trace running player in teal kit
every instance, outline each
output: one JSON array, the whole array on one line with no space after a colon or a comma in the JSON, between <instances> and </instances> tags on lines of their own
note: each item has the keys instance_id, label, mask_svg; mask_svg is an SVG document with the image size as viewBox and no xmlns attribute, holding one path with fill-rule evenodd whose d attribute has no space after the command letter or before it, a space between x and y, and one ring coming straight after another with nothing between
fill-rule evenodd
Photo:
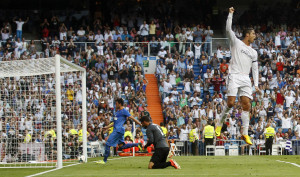
<instances>
[{"instance_id":1,"label":"running player in teal kit","mask_svg":"<svg viewBox=\"0 0 300 177\"><path fill-rule=\"evenodd\" d=\"M125 144L124 141L124 137L125 129L123 126L127 119L127 118L132 120L141 126L143 125L132 116L130 114L123 106L124 102L122 98L118 98L116 101L116 108L117 110L113 119L113 123L103 129L107 129L113 126L114 127L113 131L110 135L106 143L104 157L103 161L96 162L100 164L105 164L110 153L110 148L111 146L115 147L118 146L120 150L138 146L140 146L140 144L139 143L135 143Z\"/></svg>"}]
</instances>

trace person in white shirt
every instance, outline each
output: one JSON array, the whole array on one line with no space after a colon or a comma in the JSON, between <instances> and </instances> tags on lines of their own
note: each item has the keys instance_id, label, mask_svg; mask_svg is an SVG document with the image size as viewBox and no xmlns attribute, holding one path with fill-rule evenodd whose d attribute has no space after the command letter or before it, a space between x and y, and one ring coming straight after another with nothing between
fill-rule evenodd
<instances>
[{"instance_id":1,"label":"person in white shirt","mask_svg":"<svg viewBox=\"0 0 300 177\"><path fill-rule=\"evenodd\" d=\"M177 39L179 43L179 50L178 52L182 54L185 54L185 50L186 44L185 42L187 41L187 36L185 31L181 31L183 32L179 34Z\"/></svg>"},{"instance_id":2,"label":"person in white shirt","mask_svg":"<svg viewBox=\"0 0 300 177\"><path fill-rule=\"evenodd\" d=\"M170 80L170 84L173 86L177 85L176 84L176 75L175 71L172 71L170 75L169 76Z\"/></svg>"},{"instance_id":3,"label":"person in white shirt","mask_svg":"<svg viewBox=\"0 0 300 177\"><path fill-rule=\"evenodd\" d=\"M191 91L191 84L190 79L186 78L184 81L184 90L188 95Z\"/></svg>"},{"instance_id":4,"label":"person in white shirt","mask_svg":"<svg viewBox=\"0 0 300 177\"><path fill-rule=\"evenodd\" d=\"M219 60L221 64L225 55L223 51L221 46L219 46L217 52L217 57Z\"/></svg>"},{"instance_id":5,"label":"person in white shirt","mask_svg":"<svg viewBox=\"0 0 300 177\"><path fill-rule=\"evenodd\" d=\"M180 128L180 132L179 137L180 141L184 141L186 145L188 141L189 131L189 129L187 128L185 124L183 124L181 130Z\"/></svg>"},{"instance_id":6,"label":"person in white shirt","mask_svg":"<svg viewBox=\"0 0 300 177\"><path fill-rule=\"evenodd\" d=\"M296 133L297 131L300 136L300 118L299 120L300 115L298 115L298 122L295 123L298 125L295 126L294 130Z\"/></svg>"},{"instance_id":7,"label":"person in white shirt","mask_svg":"<svg viewBox=\"0 0 300 177\"><path fill-rule=\"evenodd\" d=\"M197 79L195 83L194 84L194 90L196 93L200 93L201 91L201 86L200 79Z\"/></svg>"},{"instance_id":8,"label":"person in white shirt","mask_svg":"<svg viewBox=\"0 0 300 177\"><path fill-rule=\"evenodd\" d=\"M192 48L188 47L186 52L186 56L190 56L192 59L194 56L194 52L190 49Z\"/></svg>"},{"instance_id":9,"label":"person in white shirt","mask_svg":"<svg viewBox=\"0 0 300 177\"><path fill-rule=\"evenodd\" d=\"M290 90L287 95L284 95L284 97L286 102L286 106L288 109L293 102L294 102L295 98L291 93Z\"/></svg>"},{"instance_id":10,"label":"person in white shirt","mask_svg":"<svg viewBox=\"0 0 300 177\"><path fill-rule=\"evenodd\" d=\"M173 99L177 101L179 100L179 92L177 91L177 87L174 87L172 91L171 92L173 96Z\"/></svg>"},{"instance_id":11,"label":"person in white shirt","mask_svg":"<svg viewBox=\"0 0 300 177\"><path fill-rule=\"evenodd\" d=\"M191 103L191 107L193 107L198 104L198 102L201 100L199 99L201 98L197 97L197 93L194 93L193 97L190 98L189 101Z\"/></svg>"},{"instance_id":12,"label":"person in white shirt","mask_svg":"<svg viewBox=\"0 0 300 177\"><path fill-rule=\"evenodd\" d=\"M104 36L102 35L100 30L98 30L96 35L95 36L96 43L100 43L101 41L101 44L104 40Z\"/></svg>"},{"instance_id":13,"label":"person in white shirt","mask_svg":"<svg viewBox=\"0 0 300 177\"><path fill-rule=\"evenodd\" d=\"M161 49L158 53L158 56L159 58L164 60L165 58L166 60L166 55L167 53L162 46Z\"/></svg>"},{"instance_id":14,"label":"person in white shirt","mask_svg":"<svg viewBox=\"0 0 300 177\"><path fill-rule=\"evenodd\" d=\"M197 104L195 106L194 104L192 111L191 109L193 120L194 122L195 120L196 119L200 119L200 111Z\"/></svg>"},{"instance_id":15,"label":"person in white shirt","mask_svg":"<svg viewBox=\"0 0 300 177\"><path fill-rule=\"evenodd\" d=\"M240 40L236 37L234 32L232 30L232 19L234 11L233 7L229 8L229 13L228 18L226 24L226 31L230 40L230 45L232 56L229 66L229 74L226 87L228 88L227 98L227 104L224 109L222 113L221 120L218 120L218 126L216 130L216 135L220 134L221 130L221 126L228 114L230 109L234 106L237 94L240 96L241 104L243 110L241 114L242 123L242 137L246 143L252 145L248 132L250 116L249 114L251 106L250 101L252 98L252 90L251 81L249 75L252 66L252 73L255 87L256 91L259 91L258 84L258 65L257 61L258 55L256 51L250 45L256 37L254 29L250 28L245 30L243 33L244 40Z\"/></svg>"},{"instance_id":16,"label":"person in white shirt","mask_svg":"<svg viewBox=\"0 0 300 177\"><path fill-rule=\"evenodd\" d=\"M200 59L201 54L201 50L202 44L200 46L200 43L197 43L196 46L193 42L195 50L195 59Z\"/></svg>"},{"instance_id":17,"label":"person in white shirt","mask_svg":"<svg viewBox=\"0 0 300 177\"><path fill-rule=\"evenodd\" d=\"M225 55L226 63L230 63L229 62L231 58L231 52L229 48L227 48L225 52Z\"/></svg>"},{"instance_id":18,"label":"person in white shirt","mask_svg":"<svg viewBox=\"0 0 300 177\"><path fill-rule=\"evenodd\" d=\"M145 23L147 22L145 20L144 22L140 27L140 32L141 36L146 37L149 35L149 25Z\"/></svg>"},{"instance_id":19,"label":"person in white shirt","mask_svg":"<svg viewBox=\"0 0 300 177\"><path fill-rule=\"evenodd\" d=\"M164 104L169 105L173 105L174 101L172 94L173 93L168 93L170 94L166 97L165 97L163 101L164 101Z\"/></svg>"},{"instance_id":20,"label":"person in white shirt","mask_svg":"<svg viewBox=\"0 0 300 177\"><path fill-rule=\"evenodd\" d=\"M164 97L171 92L172 87L173 88L171 83L170 82L169 78L168 77L166 81L164 81L164 82L163 86L164 84L163 88L165 96Z\"/></svg>"},{"instance_id":21,"label":"person in white shirt","mask_svg":"<svg viewBox=\"0 0 300 177\"><path fill-rule=\"evenodd\" d=\"M266 110L265 110L263 105L262 104L259 111L258 109L258 116L263 118L264 120L265 118L267 115L267 114Z\"/></svg>"},{"instance_id":22,"label":"person in white shirt","mask_svg":"<svg viewBox=\"0 0 300 177\"><path fill-rule=\"evenodd\" d=\"M210 43L212 40L213 32L214 31L210 29L210 26L207 26L207 30L204 31L205 38L204 51L208 53L206 54L210 54L212 49L210 47Z\"/></svg>"},{"instance_id":23,"label":"person in white shirt","mask_svg":"<svg viewBox=\"0 0 300 177\"><path fill-rule=\"evenodd\" d=\"M15 17L13 21L17 24L17 32L16 30L17 35L16 33L17 38L23 39L22 38L22 29L23 25L29 21L29 17L28 16L26 21L22 21L22 20L20 17L18 21L15 20Z\"/></svg>"},{"instance_id":24,"label":"person in white shirt","mask_svg":"<svg viewBox=\"0 0 300 177\"><path fill-rule=\"evenodd\" d=\"M288 113L285 113L283 118L281 118L282 124L281 128L283 129L283 132L288 132L286 131L290 128L292 128L292 120L293 120L295 116L294 117L290 117L289 118Z\"/></svg>"}]
</instances>

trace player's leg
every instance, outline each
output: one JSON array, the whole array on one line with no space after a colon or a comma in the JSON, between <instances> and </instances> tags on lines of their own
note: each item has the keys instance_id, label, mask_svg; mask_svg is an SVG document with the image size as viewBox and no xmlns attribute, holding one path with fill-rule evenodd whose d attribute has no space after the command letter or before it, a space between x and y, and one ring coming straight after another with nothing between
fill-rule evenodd
<instances>
[{"instance_id":1,"label":"player's leg","mask_svg":"<svg viewBox=\"0 0 300 177\"><path fill-rule=\"evenodd\" d=\"M224 122L229 113L230 109L234 106L235 102L236 96L228 96L227 100L227 104L225 104L221 114L219 120L217 120L217 126L215 132L216 136L220 136L221 130ZM231 93L237 92L237 88L231 91ZM231 95L233 95L232 93Z\"/></svg>"},{"instance_id":2,"label":"player's leg","mask_svg":"<svg viewBox=\"0 0 300 177\"><path fill-rule=\"evenodd\" d=\"M148 166L149 169L161 169L166 168L170 166L172 166L177 169L180 168L180 167L177 162L171 159L169 162L166 162L166 160L168 156L169 152L169 148L157 148L155 151L155 152L152 157Z\"/></svg>"},{"instance_id":3,"label":"player's leg","mask_svg":"<svg viewBox=\"0 0 300 177\"><path fill-rule=\"evenodd\" d=\"M128 149L126 148L138 147L141 151L142 149L142 144L140 143L129 143L125 144L123 141L122 143L119 143L118 147L119 145L119 150Z\"/></svg>"},{"instance_id":4,"label":"player's leg","mask_svg":"<svg viewBox=\"0 0 300 177\"><path fill-rule=\"evenodd\" d=\"M116 147L117 143L118 144L120 136L119 138L118 134L119 133L113 132L110 134L105 146L104 158L103 161L98 162L96 162L100 164L104 164L106 163L108 158L110 154L110 148L111 146Z\"/></svg>"},{"instance_id":5,"label":"player's leg","mask_svg":"<svg viewBox=\"0 0 300 177\"><path fill-rule=\"evenodd\" d=\"M221 120L220 123L222 125L225 119L229 113L230 109L234 106L236 98L236 96L228 96L227 101L227 103L225 104L220 117Z\"/></svg>"},{"instance_id":6,"label":"player's leg","mask_svg":"<svg viewBox=\"0 0 300 177\"><path fill-rule=\"evenodd\" d=\"M227 96L228 96L227 100L227 104L224 105L220 118L220 120L218 120L217 126L219 126L216 128L220 129L219 127L223 125L223 123L226 117L227 117L230 110L234 105L235 103L236 96L238 92L239 86L235 81L234 75L229 75L227 78L226 82L227 90ZM221 132L217 132L217 129L216 134Z\"/></svg>"},{"instance_id":7,"label":"player's leg","mask_svg":"<svg viewBox=\"0 0 300 177\"><path fill-rule=\"evenodd\" d=\"M252 97L248 95L249 96L242 96L240 97L241 101L242 111L241 115L242 123L242 137L246 142L248 144L252 145L252 143L249 136L248 137L248 133L250 118L250 110L251 106L250 101ZM243 94L240 95L244 95L248 94L243 91Z\"/></svg>"}]
</instances>

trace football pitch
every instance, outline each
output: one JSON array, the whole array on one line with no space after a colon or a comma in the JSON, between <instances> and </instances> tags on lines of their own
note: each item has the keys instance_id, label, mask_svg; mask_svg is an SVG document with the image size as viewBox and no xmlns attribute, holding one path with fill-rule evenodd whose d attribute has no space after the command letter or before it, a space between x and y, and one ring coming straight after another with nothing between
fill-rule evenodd
<instances>
[{"instance_id":1,"label":"football pitch","mask_svg":"<svg viewBox=\"0 0 300 177\"><path fill-rule=\"evenodd\" d=\"M90 158L88 163L76 165L39 175L45 177L62 177L66 176L73 177L88 177L123 176L182 176L186 177L191 176L273 176L283 176L281 177L290 176L300 176L300 156L225 156L221 157L211 156L206 157L206 156L177 156L173 158L180 164L182 169L177 170L172 167L169 167L165 169L155 169L149 170L147 167L150 157L135 157L121 158L119 157L111 158L106 165L100 165L93 162L103 158ZM0 177L20 177L33 175L44 171L48 171L50 169L0 169Z\"/></svg>"}]
</instances>

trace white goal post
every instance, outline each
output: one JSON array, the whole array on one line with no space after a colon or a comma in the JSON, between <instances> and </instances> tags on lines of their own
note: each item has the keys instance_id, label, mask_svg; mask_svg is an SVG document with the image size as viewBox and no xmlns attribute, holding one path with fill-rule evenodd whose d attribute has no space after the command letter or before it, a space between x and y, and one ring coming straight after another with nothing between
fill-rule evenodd
<instances>
[{"instance_id":1,"label":"white goal post","mask_svg":"<svg viewBox=\"0 0 300 177\"><path fill-rule=\"evenodd\" d=\"M58 55L54 57L26 60L0 61L0 84L1 89L0 98L0 112L1 120L0 125L1 141L0 168L29 168L50 167L63 168L63 159L73 152L68 159L72 159L72 163L78 162L76 156L85 155L85 161L87 161L87 126L86 93L86 69L74 64ZM22 151L27 151L27 154L39 153L39 157L35 157L35 160L22 161L24 155ZM77 79L74 85L69 84L69 81L61 80L64 75L69 73ZM80 104L74 104L74 93L76 96L76 91L80 91ZM77 86L72 91L73 95L68 94L69 88L75 85ZM41 111L40 118L37 111L41 108L39 105L43 105L44 111ZM46 153L50 143L54 148L49 150L48 158ZM49 144L40 142L48 138L49 134ZM73 143L67 138L74 138L78 143ZM73 99L69 102L65 103L69 96ZM15 137L9 141L10 133ZM64 106L63 110L68 113L62 113L62 103ZM79 121L75 128L73 122ZM52 87L48 85L50 84L47 80L52 81ZM51 107L47 107L50 103L56 106ZM12 147L11 142L15 142L15 147ZM56 126L50 124L56 121ZM25 86L18 82L25 82ZM74 152L80 150L80 154L76 152L74 156ZM46 100L51 95L50 101ZM64 82L70 85L64 86ZM39 145L34 147L34 149L32 144ZM63 89L65 94L61 95ZM34 80L34 84L32 84L31 80ZM71 132L76 130L78 133ZM51 119L52 122L46 122ZM69 112L64 109L69 109ZM38 116L31 116L34 114ZM65 151L71 152L69 154ZM46 165L51 163L53 165ZM62 84L64 88L61 88Z\"/></svg>"}]
</instances>

